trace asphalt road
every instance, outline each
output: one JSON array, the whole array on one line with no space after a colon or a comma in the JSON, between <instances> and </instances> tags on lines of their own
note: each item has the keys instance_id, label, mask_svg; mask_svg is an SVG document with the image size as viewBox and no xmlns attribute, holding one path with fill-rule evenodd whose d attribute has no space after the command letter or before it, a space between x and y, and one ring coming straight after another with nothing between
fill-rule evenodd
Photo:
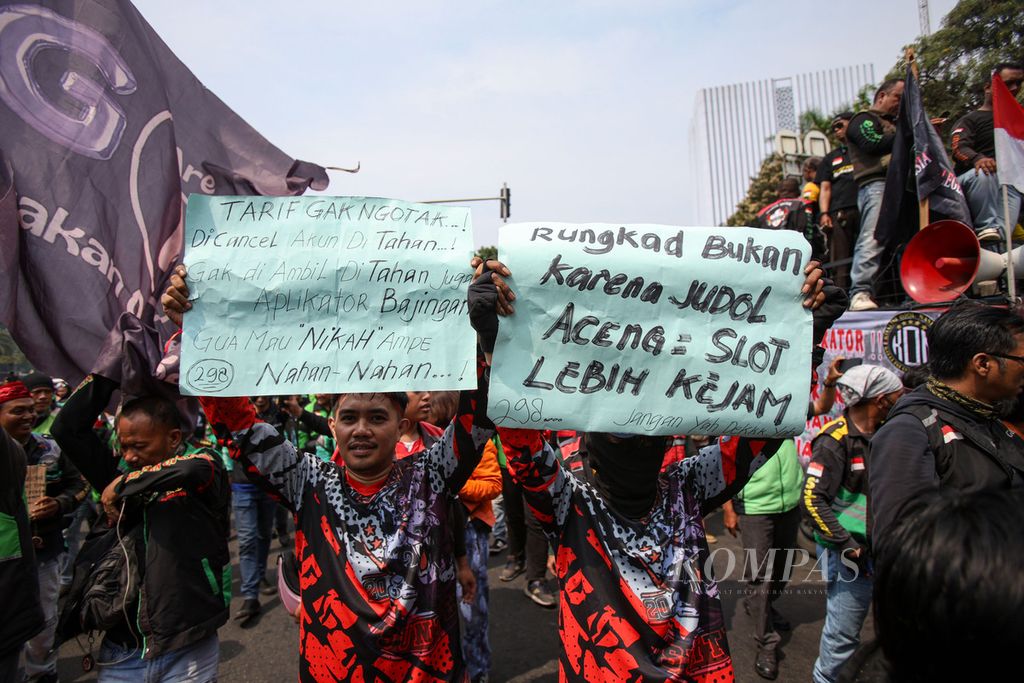
<instances>
[{"instance_id":1,"label":"asphalt road","mask_svg":"<svg viewBox=\"0 0 1024 683\"><path fill-rule=\"evenodd\" d=\"M497 580L504 558L492 557L490 573L490 639L494 656L490 680L499 683L554 683L557 679L557 658L559 647L556 610L539 608L523 594L523 577L507 584ZM241 628L232 620L220 630L221 651L220 680L229 683L273 683L297 680L297 627L281 608L278 597L263 598L265 612L247 628ZM825 591L819 575L809 565L796 569L787 593L776 603L778 609L792 624L793 630L782 635L779 681L810 681L824 615ZM751 621L740 605L746 587L734 577L720 582L727 628L738 682L762 681L753 670L756 647L751 635ZM740 543L723 532L720 512L707 518L707 529L719 539L711 548L719 576L725 574L728 562L726 550L742 553ZM85 674L81 667L82 649L73 641L61 647L59 665L60 680L66 683L95 680L95 673ZM279 549L275 540L270 557L275 560ZM871 637L870 617L863 636ZM232 610L239 608L240 599L233 600ZM237 595L238 575L236 564L235 589Z\"/></svg>"}]
</instances>

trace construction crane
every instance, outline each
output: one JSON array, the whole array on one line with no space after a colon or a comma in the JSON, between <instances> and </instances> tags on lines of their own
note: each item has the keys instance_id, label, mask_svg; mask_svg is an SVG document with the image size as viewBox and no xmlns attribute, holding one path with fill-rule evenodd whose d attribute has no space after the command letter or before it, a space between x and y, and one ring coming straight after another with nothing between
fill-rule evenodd
<instances>
[{"instance_id":1,"label":"construction crane","mask_svg":"<svg viewBox=\"0 0 1024 683\"><path fill-rule=\"evenodd\" d=\"M926 36L930 35L931 31L928 0L918 0L918 4L920 28L920 33L922 36Z\"/></svg>"}]
</instances>

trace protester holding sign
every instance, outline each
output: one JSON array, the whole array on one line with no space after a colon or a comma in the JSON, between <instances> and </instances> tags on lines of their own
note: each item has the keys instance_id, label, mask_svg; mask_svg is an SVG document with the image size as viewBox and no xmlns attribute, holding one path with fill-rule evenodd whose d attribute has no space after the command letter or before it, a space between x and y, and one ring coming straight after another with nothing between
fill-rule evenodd
<instances>
[{"instance_id":1,"label":"protester holding sign","mask_svg":"<svg viewBox=\"0 0 1024 683\"><path fill-rule=\"evenodd\" d=\"M728 437L659 473L666 449L666 437L616 433L587 433L581 442L588 464L577 476L564 467L539 430L499 428L512 475L522 483L527 499L556 549L556 567L560 589L560 619L563 650L560 659L560 679L570 681L621 680L720 680L733 674L717 586L710 574L702 515L734 495L778 447L781 441ZM823 301L821 272L813 262L806 269L804 306L816 309ZM804 368L809 371L809 358L803 358ZM819 327L822 334L831 320Z\"/></svg>"},{"instance_id":2,"label":"protester holding sign","mask_svg":"<svg viewBox=\"0 0 1024 683\"><path fill-rule=\"evenodd\" d=\"M29 679L56 677L57 657L54 645L59 590L60 562L67 548L62 534L64 516L71 513L86 496L86 484L67 454L49 437L38 435L32 431L39 414L35 400L24 383L16 381L0 385L0 427L22 447L29 467L42 470L45 489L27 496L35 553L35 567L38 577L39 595L46 620L45 629L26 643L25 650L26 675Z\"/></svg>"},{"instance_id":3,"label":"protester holding sign","mask_svg":"<svg viewBox=\"0 0 1024 683\"><path fill-rule=\"evenodd\" d=\"M465 680L460 644L449 501L468 479L494 430L486 415L487 370L484 358L478 357L478 390L462 393L458 415L431 449L398 462L394 458L396 444L405 428L406 393L342 394L335 407L330 424L343 465L328 463L310 454L300 454L269 425L258 422L250 402L240 398L201 398L205 411L219 434L232 437L232 455L254 480L274 491L295 513L302 589L300 620L300 680ZM494 323L488 320L507 306L507 287L483 282L469 300L485 348L493 348ZM170 319L180 325L183 312L191 308L184 268L179 268L162 300ZM505 273L504 265L489 263Z\"/></svg>"},{"instance_id":4,"label":"protester holding sign","mask_svg":"<svg viewBox=\"0 0 1024 683\"><path fill-rule=\"evenodd\" d=\"M25 501L26 459L23 448L4 429L0 429L0 591L4 596L0 609L0 681L18 681L18 666L24 643L45 628L45 617L42 609L32 539L33 533ZM0 402L11 385L0 385Z\"/></svg>"}]
</instances>

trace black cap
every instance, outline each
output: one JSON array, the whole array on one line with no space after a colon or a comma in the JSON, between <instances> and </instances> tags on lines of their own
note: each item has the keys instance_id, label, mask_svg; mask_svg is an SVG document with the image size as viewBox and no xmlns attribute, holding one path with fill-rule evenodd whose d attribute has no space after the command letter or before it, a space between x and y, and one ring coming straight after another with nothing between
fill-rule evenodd
<instances>
[{"instance_id":1,"label":"black cap","mask_svg":"<svg viewBox=\"0 0 1024 683\"><path fill-rule=\"evenodd\" d=\"M46 388L52 390L54 387L52 378L39 372L32 372L21 380L29 391L41 388Z\"/></svg>"},{"instance_id":2,"label":"black cap","mask_svg":"<svg viewBox=\"0 0 1024 683\"><path fill-rule=\"evenodd\" d=\"M852 111L844 111L837 114L833 117L831 124L835 125L834 124L840 121L847 121L851 120L854 115Z\"/></svg>"}]
</instances>

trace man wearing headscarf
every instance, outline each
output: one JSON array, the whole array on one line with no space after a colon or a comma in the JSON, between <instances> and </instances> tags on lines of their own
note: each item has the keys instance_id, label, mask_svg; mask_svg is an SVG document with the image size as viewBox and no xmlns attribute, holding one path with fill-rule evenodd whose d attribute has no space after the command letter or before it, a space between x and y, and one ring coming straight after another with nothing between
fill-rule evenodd
<instances>
[{"instance_id":1,"label":"man wearing headscarf","mask_svg":"<svg viewBox=\"0 0 1024 683\"><path fill-rule=\"evenodd\" d=\"M838 391L846 407L840 417L824 426L812 443L812 458L807 468L801 505L811 520L818 546L819 565L827 583L826 618L813 674L814 683L833 683L843 665L859 644L859 633L871 602L872 580L867 574L868 467L870 460L870 438L903 392L902 382L894 372L880 366L860 365L847 370L837 381Z\"/></svg>"},{"instance_id":2,"label":"man wearing headscarf","mask_svg":"<svg viewBox=\"0 0 1024 683\"><path fill-rule=\"evenodd\" d=\"M19 662L24 643L44 629L45 621L39 597L39 589L32 538L33 534L25 502L25 487L27 460L23 449L4 429L0 428L0 594L3 598L0 602L0 682L22 680L18 674ZM20 382L0 383L0 405L20 394L29 395Z\"/></svg>"},{"instance_id":3,"label":"man wearing headscarf","mask_svg":"<svg viewBox=\"0 0 1024 683\"><path fill-rule=\"evenodd\" d=\"M15 381L0 385L0 426L23 450L29 468L41 467L45 481L44 493L30 502L28 511L35 550L35 569L38 577L39 599L46 622L45 628L39 634L28 640L25 647L25 672L27 680L57 681L57 654L53 647L57 618L60 560L66 548L63 536L63 516L71 512L85 497L86 484L77 469L52 439L32 433L36 417L35 400L24 383Z\"/></svg>"}]
</instances>

